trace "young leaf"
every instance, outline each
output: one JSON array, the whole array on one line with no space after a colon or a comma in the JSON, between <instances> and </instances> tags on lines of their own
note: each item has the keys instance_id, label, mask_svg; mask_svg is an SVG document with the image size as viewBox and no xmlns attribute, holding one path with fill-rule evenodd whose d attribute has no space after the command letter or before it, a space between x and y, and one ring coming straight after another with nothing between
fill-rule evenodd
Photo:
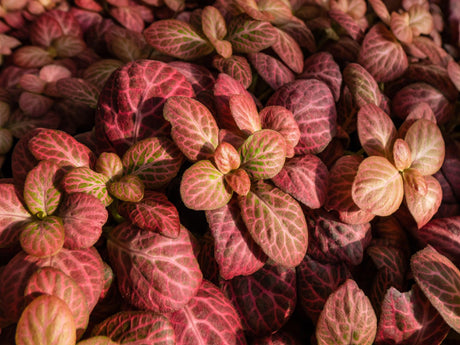
<instances>
[{"instance_id":1,"label":"young leaf","mask_svg":"<svg viewBox=\"0 0 460 345\"><path fill-rule=\"evenodd\" d=\"M280 329L287 321L294 310L296 302L296 278L295 269L284 267L268 262L265 266L250 276L239 276L227 281L221 280L221 289L230 300L239 314L245 331L252 336L261 336L270 334Z\"/></svg>"},{"instance_id":2,"label":"young leaf","mask_svg":"<svg viewBox=\"0 0 460 345\"><path fill-rule=\"evenodd\" d=\"M62 183L64 190L68 193L78 193L82 192L93 196L100 200L105 206L109 206L112 203L113 199L109 194L107 190L107 183L110 178L85 167L71 169L64 177Z\"/></svg>"},{"instance_id":3,"label":"young leaf","mask_svg":"<svg viewBox=\"0 0 460 345\"><path fill-rule=\"evenodd\" d=\"M74 318L77 334L77 339L81 338L87 327L89 319L89 312L86 298L82 290L73 279L57 268L49 267L44 267L37 270L29 279L24 292L26 299L32 300L37 297L43 295L52 295L58 297L65 302L70 309Z\"/></svg>"},{"instance_id":4,"label":"young leaf","mask_svg":"<svg viewBox=\"0 0 460 345\"><path fill-rule=\"evenodd\" d=\"M400 171L402 171L409 168L412 162L411 156L411 151L407 142L402 139L399 138L395 140L393 147L393 159L395 167Z\"/></svg>"},{"instance_id":5,"label":"young leaf","mask_svg":"<svg viewBox=\"0 0 460 345\"><path fill-rule=\"evenodd\" d=\"M133 344L172 345L176 344L174 330L171 323L165 316L148 311L123 311L112 315L94 327L92 331L92 336L104 336L117 344L125 344L129 343ZM100 345L106 345L105 343Z\"/></svg>"},{"instance_id":6,"label":"young leaf","mask_svg":"<svg viewBox=\"0 0 460 345\"><path fill-rule=\"evenodd\" d=\"M233 191L237 194L243 196L247 195L250 189L251 185L251 181L249 176L246 170L240 168L230 172L224 176L224 180Z\"/></svg>"},{"instance_id":7,"label":"young leaf","mask_svg":"<svg viewBox=\"0 0 460 345\"><path fill-rule=\"evenodd\" d=\"M291 82L295 80L295 76L293 72L285 65L279 60L271 56L261 52L256 53L252 53L248 54L248 58L251 63L258 73L263 79L272 89L276 90L285 84Z\"/></svg>"},{"instance_id":8,"label":"young leaf","mask_svg":"<svg viewBox=\"0 0 460 345\"><path fill-rule=\"evenodd\" d=\"M180 192L182 200L187 207L194 210L212 210L226 205L231 198L232 194L232 190L228 187L224 181L224 176L209 160L203 160L197 162L185 171L182 177L180 188Z\"/></svg>"},{"instance_id":9,"label":"young leaf","mask_svg":"<svg viewBox=\"0 0 460 345\"><path fill-rule=\"evenodd\" d=\"M123 174L123 165L121 160L119 156L112 152L102 152L97 159L95 166L95 171L104 175L111 179L115 179Z\"/></svg>"},{"instance_id":10,"label":"young leaf","mask_svg":"<svg viewBox=\"0 0 460 345\"><path fill-rule=\"evenodd\" d=\"M306 221L300 206L292 197L267 183L260 181L252 186L250 192L245 196L238 196L238 202L241 209L241 214L250 234L256 243L260 246L267 256L279 264L288 267L295 267L300 263L306 253L308 242L308 231Z\"/></svg>"},{"instance_id":11,"label":"young leaf","mask_svg":"<svg viewBox=\"0 0 460 345\"><path fill-rule=\"evenodd\" d=\"M41 258L51 257L61 250L64 244L65 232L62 220L58 217L53 216L49 216L42 220L33 220L22 227L22 230L19 236L19 240L22 248L26 253Z\"/></svg>"},{"instance_id":12,"label":"young leaf","mask_svg":"<svg viewBox=\"0 0 460 345\"><path fill-rule=\"evenodd\" d=\"M298 144L295 148L295 154L300 155L310 153L314 154L323 151L335 135L337 130L336 111L334 99L328 86L319 80L311 79L306 80L301 79L285 85L278 89L272 96L266 104L283 106L292 112L300 130L301 136Z\"/></svg>"},{"instance_id":13,"label":"young leaf","mask_svg":"<svg viewBox=\"0 0 460 345\"><path fill-rule=\"evenodd\" d=\"M308 154L301 156L297 156L286 161L283 168L272 180L277 187L289 194L308 207L313 209L321 207L325 203L328 183L328 172L327 168L321 160L316 156Z\"/></svg>"},{"instance_id":14,"label":"young leaf","mask_svg":"<svg viewBox=\"0 0 460 345\"><path fill-rule=\"evenodd\" d=\"M212 65L221 72L229 75L239 82L244 88L248 88L252 82L252 73L251 68L246 58L242 56L234 55L227 58L222 57L217 55L213 58Z\"/></svg>"},{"instance_id":15,"label":"young leaf","mask_svg":"<svg viewBox=\"0 0 460 345\"><path fill-rule=\"evenodd\" d=\"M443 137L440 130L436 124L428 120L420 119L413 124L408 130L405 136L405 139L410 149L412 159L411 168L417 169L422 175L431 175L437 172L441 167L443 163L445 155L445 147Z\"/></svg>"},{"instance_id":16,"label":"young leaf","mask_svg":"<svg viewBox=\"0 0 460 345\"><path fill-rule=\"evenodd\" d=\"M387 82L396 79L404 73L408 66L408 58L403 48L391 32L387 29L383 23L377 23L367 32L360 49L358 61L375 79L378 82Z\"/></svg>"},{"instance_id":17,"label":"young leaf","mask_svg":"<svg viewBox=\"0 0 460 345\"><path fill-rule=\"evenodd\" d=\"M149 27L144 30L144 35L147 42L157 50L165 54L185 60L192 60L209 54L213 51L213 47L206 39L202 37L194 30L190 24L176 19L165 19L153 22Z\"/></svg>"},{"instance_id":18,"label":"young leaf","mask_svg":"<svg viewBox=\"0 0 460 345\"><path fill-rule=\"evenodd\" d=\"M244 16L240 16L232 19L229 25L227 38L230 42L235 52L240 53L255 53L272 46L276 42L278 35L275 27L272 26L269 22L250 19Z\"/></svg>"},{"instance_id":19,"label":"young leaf","mask_svg":"<svg viewBox=\"0 0 460 345\"><path fill-rule=\"evenodd\" d=\"M362 290L358 286L355 281L351 279L347 279L337 290L329 296L319 317L316 329L316 337L319 345L339 344L368 345L373 344L376 335L377 325L377 319L375 313L369 300Z\"/></svg>"},{"instance_id":20,"label":"young leaf","mask_svg":"<svg viewBox=\"0 0 460 345\"><path fill-rule=\"evenodd\" d=\"M139 177L146 189L156 189L164 186L170 182L177 174L183 161L183 156L175 144L168 137L151 137L140 141L129 148L122 157L122 162L127 174L133 175Z\"/></svg>"},{"instance_id":21,"label":"young leaf","mask_svg":"<svg viewBox=\"0 0 460 345\"><path fill-rule=\"evenodd\" d=\"M163 112L165 119L170 122L172 127L171 136L176 144L182 152L189 160L194 161L211 158L218 144L218 127L214 118L209 110L201 103L194 99L182 96L173 96L166 101Z\"/></svg>"},{"instance_id":22,"label":"young leaf","mask_svg":"<svg viewBox=\"0 0 460 345\"><path fill-rule=\"evenodd\" d=\"M347 267L344 263L333 264L320 262L313 259L307 254L300 264L296 267L296 271L298 282L298 298L301 306L310 319L316 324L320 314L329 295L338 289L346 280L351 278L351 274Z\"/></svg>"},{"instance_id":23,"label":"young leaf","mask_svg":"<svg viewBox=\"0 0 460 345\"><path fill-rule=\"evenodd\" d=\"M118 287L120 292L129 303L136 307L157 312L169 312L183 308L197 292L202 280L202 275L194 254L190 235L187 229L182 226L178 238L172 239L150 231L144 231L129 223L125 222L119 225L109 233L107 246L110 259L114 266L118 281Z\"/></svg>"},{"instance_id":24,"label":"young leaf","mask_svg":"<svg viewBox=\"0 0 460 345\"><path fill-rule=\"evenodd\" d=\"M144 185L139 177L134 175L125 175L119 179L111 182L107 184L107 189L110 195L122 201L135 202L141 201L144 195Z\"/></svg>"},{"instance_id":25,"label":"young leaf","mask_svg":"<svg viewBox=\"0 0 460 345\"><path fill-rule=\"evenodd\" d=\"M176 335L176 344L187 345L192 345L197 343L206 344L225 344L246 345L246 340L242 328L240 319L235 309L230 302L218 288L210 282L203 280L202 284L194 297L181 309L171 314L170 319Z\"/></svg>"},{"instance_id":26,"label":"young leaf","mask_svg":"<svg viewBox=\"0 0 460 345\"><path fill-rule=\"evenodd\" d=\"M175 238L179 235L180 227L180 221L178 212L175 206L168 199L165 194L153 191L146 191L144 197L140 202L134 203L120 203L118 210L122 216L130 219L132 223L142 229L159 233L167 237Z\"/></svg>"},{"instance_id":27,"label":"young leaf","mask_svg":"<svg viewBox=\"0 0 460 345\"><path fill-rule=\"evenodd\" d=\"M51 295L42 295L33 300L25 309L20 318L17 325L15 340L17 345L32 345L45 344L68 345L74 345L76 342L76 331L75 322L71 311L68 305L58 297Z\"/></svg>"},{"instance_id":28,"label":"young leaf","mask_svg":"<svg viewBox=\"0 0 460 345\"><path fill-rule=\"evenodd\" d=\"M441 315L445 322L457 332L460 332L460 306L459 302L460 280L460 271L452 262L429 245L415 254L411 258L411 268L417 284L434 307Z\"/></svg>"},{"instance_id":29,"label":"young leaf","mask_svg":"<svg viewBox=\"0 0 460 345\"><path fill-rule=\"evenodd\" d=\"M65 232L65 236L64 247L70 249L84 249L93 246L99 239L102 233L102 228L108 218L108 213L103 203L97 198L88 194L80 192L76 192L67 195L61 203L56 214L62 219Z\"/></svg>"},{"instance_id":30,"label":"young leaf","mask_svg":"<svg viewBox=\"0 0 460 345\"><path fill-rule=\"evenodd\" d=\"M282 135L274 130L265 129L256 132L250 136L248 138L239 149L241 157L241 168L245 170L249 175L251 179L255 180L268 179L273 177L280 172L284 164L286 155L286 146L285 141Z\"/></svg>"},{"instance_id":31,"label":"young leaf","mask_svg":"<svg viewBox=\"0 0 460 345\"><path fill-rule=\"evenodd\" d=\"M59 167L55 162L47 160L46 161L42 161L28 173L24 186L24 200L28 208L32 215L38 215L42 220L45 216L53 214L60 202L62 194L57 188L57 174Z\"/></svg>"},{"instance_id":32,"label":"young leaf","mask_svg":"<svg viewBox=\"0 0 460 345\"><path fill-rule=\"evenodd\" d=\"M211 43L215 48L219 55L226 59L232 56L232 47L231 43L223 39L227 34L227 30L225 20L220 11L216 7L212 6L207 6L203 9L201 18L202 24L202 28L203 32Z\"/></svg>"},{"instance_id":33,"label":"young leaf","mask_svg":"<svg viewBox=\"0 0 460 345\"><path fill-rule=\"evenodd\" d=\"M58 130L48 129L42 130L29 140L28 147L30 151L37 160L50 160L62 167L66 166L79 167L92 167L95 161L95 157L92 151L87 147L79 142L66 132Z\"/></svg>"},{"instance_id":34,"label":"young leaf","mask_svg":"<svg viewBox=\"0 0 460 345\"><path fill-rule=\"evenodd\" d=\"M230 96L229 101L230 110L233 117L238 127L244 134L248 136L252 134L257 131L261 130L261 122L255 102L251 95L247 94L239 94Z\"/></svg>"},{"instance_id":35,"label":"young leaf","mask_svg":"<svg viewBox=\"0 0 460 345\"><path fill-rule=\"evenodd\" d=\"M216 149L213 158L215 164L219 171L225 174L229 173L232 170L238 169L241 163L241 158L239 154L234 147L234 146L226 142L221 142Z\"/></svg>"},{"instance_id":36,"label":"young leaf","mask_svg":"<svg viewBox=\"0 0 460 345\"><path fill-rule=\"evenodd\" d=\"M449 331L449 327L429 301L423 294L418 286L414 284L410 291L402 293L393 287L389 288L382 303L382 311L378 325L377 333L375 341L375 345L394 344L411 344L415 345L430 344L437 345L441 344Z\"/></svg>"},{"instance_id":37,"label":"young leaf","mask_svg":"<svg viewBox=\"0 0 460 345\"><path fill-rule=\"evenodd\" d=\"M382 156L392 160L392 148L397 136L396 128L391 119L386 113L377 106L373 104L367 104L359 109L357 120L357 128L360 142L363 148L369 156Z\"/></svg>"},{"instance_id":38,"label":"young leaf","mask_svg":"<svg viewBox=\"0 0 460 345\"><path fill-rule=\"evenodd\" d=\"M420 228L427 224L431 218L435 215L438 210L442 200L442 189L437 179L432 176L425 176L427 187L427 192L423 197L415 190L405 183L404 184L404 190L405 202L411 214L414 218L417 224L417 227Z\"/></svg>"},{"instance_id":39,"label":"young leaf","mask_svg":"<svg viewBox=\"0 0 460 345\"><path fill-rule=\"evenodd\" d=\"M399 208L404 196L403 180L399 172L386 158L377 156L372 156L365 159L360 165L352 187L352 196L353 200L360 209L365 210L373 214L380 216L387 216L392 214Z\"/></svg>"},{"instance_id":40,"label":"young leaf","mask_svg":"<svg viewBox=\"0 0 460 345\"><path fill-rule=\"evenodd\" d=\"M218 209L206 211L206 218L210 228L215 245L214 256L219 266L219 273L222 278L228 280L240 275L250 275L262 268L267 259L267 257L254 241L248 231L242 219L236 198L232 198L228 204Z\"/></svg>"}]
</instances>

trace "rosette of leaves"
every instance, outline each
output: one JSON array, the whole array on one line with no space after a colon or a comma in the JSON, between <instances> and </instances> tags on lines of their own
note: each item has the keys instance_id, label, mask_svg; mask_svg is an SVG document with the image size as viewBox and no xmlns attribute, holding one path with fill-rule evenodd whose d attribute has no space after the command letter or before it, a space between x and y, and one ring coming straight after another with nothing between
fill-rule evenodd
<instances>
[{"instance_id":1,"label":"rosette of leaves","mask_svg":"<svg viewBox=\"0 0 460 345\"><path fill-rule=\"evenodd\" d=\"M282 107L266 107L259 114L255 104L250 95L238 94L230 97L229 103L232 116L238 128L238 132L233 134L234 142L237 147L227 141L219 141L219 129L214 118L208 109L198 101L187 97L170 97L164 106L164 117L172 124L171 136L179 148L190 161L194 162L183 174L180 187L180 193L183 201L188 208L196 210L216 211L227 205L235 192L241 210L242 218L253 240L260 246L267 256L284 266L296 266L305 254L307 245L307 226L301 207L290 195L264 181L277 175L284 166L287 151L293 152L293 148L297 143L299 136L298 128L291 112ZM272 111L278 115L271 117L266 114ZM218 221L214 226L220 226Z\"/></svg>"},{"instance_id":2,"label":"rosette of leaves","mask_svg":"<svg viewBox=\"0 0 460 345\"><path fill-rule=\"evenodd\" d=\"M358 114L358 134L362 147L369 156L363 160L360 164L352 186L352 196L353 200L359 208L378 216L388 216L398 210L403 200L419 228L426 224L437 211L442 200L442 192L440 184L432 175L440 169L445 155L445 149L443 137L435 121L425 119L422 112L414 111L408 119L413 123L403 131L402 137L398 137L397 131L390 117L383 111L372 103L361 108Z\"/></svg>"}]
</instances>

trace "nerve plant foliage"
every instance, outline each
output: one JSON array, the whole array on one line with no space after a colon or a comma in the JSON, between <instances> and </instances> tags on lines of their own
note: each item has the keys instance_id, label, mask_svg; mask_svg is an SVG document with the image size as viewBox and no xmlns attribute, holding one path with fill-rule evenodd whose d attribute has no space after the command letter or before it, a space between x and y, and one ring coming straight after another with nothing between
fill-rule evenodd
<instances>
[{"instance_id":1,"label":"nerve plant foliage","mask_svg":"<svg viewBox=\"0 0 460 345\"><path fill-rule=\"evenodd\" d=\"M324 1L242 0L197 2L180 0L78 0L74 1L0 0L0 165L3 169L0 184L0 337L8 344L108 345L125 344L284 344L453 344L460 333L460 179L458 95L460 88L459 43L460 13L455 1L328 0Z\"/></svg>"}]
</instances>

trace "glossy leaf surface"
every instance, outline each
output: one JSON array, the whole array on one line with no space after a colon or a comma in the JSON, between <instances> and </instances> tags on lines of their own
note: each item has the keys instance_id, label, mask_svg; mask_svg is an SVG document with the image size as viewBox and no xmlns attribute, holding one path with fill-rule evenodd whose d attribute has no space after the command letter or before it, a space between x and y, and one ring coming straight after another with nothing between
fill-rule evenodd
<instances>
[{"instance_id":1,"label":"glossy leaf surface","mask_svg":"<svg viewBox=\"0 0 460 345\"><path fill-rule=\"evenodd\" d=\"M107 190L107 183L109 180L108 176L98 173L86 167L79 167L71 170L65 175L62 182L65 190L68 193L78 193L82 192L93 196L100 200L106 207L112 203L113 199L109 194Z\"/></svg>"}]
</instances>

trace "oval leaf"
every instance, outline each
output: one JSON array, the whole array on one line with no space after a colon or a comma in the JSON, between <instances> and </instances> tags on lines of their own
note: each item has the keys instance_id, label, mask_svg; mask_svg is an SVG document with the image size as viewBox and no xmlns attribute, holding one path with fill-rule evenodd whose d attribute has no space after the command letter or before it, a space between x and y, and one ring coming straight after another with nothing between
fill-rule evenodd
<instances>
[{"instance_id":1,"label":"oval leaf","mask_svg":"<svg viewBox=\"0 0 460 345\"><path fill-rule=\"evenodd\" d=\"M252 73L250 65L245 57L236 55L229 56L231 57L224 58L220 56L215 56L213 59L213 66L221 72L229 75L236 80L241 83L244 88L248 88L252 82Z\"/></svg>"},{"instance_id":2,"label":"oval leaf","mask_svg":"<svg viewBox=\"0 0 460 345\"><path fill-rule=\"evenodd\" d=\"M275 27L272 26L269 22L250 19L244 16L241 16L233 18L228 27L228 34L227 38L230 42L235 52L242 53L255 53L271 46L276 42L278 35Z\"/></svg>"},{"instance_id":3,"label":"oval leaf","mask_svg":"<svg viewBox=\"0 0 460 345\"><path fill-rule=\"evenodd\" d=\"M62 249L64 242L65 232L62 220L59 217L49 216L42 220L35 220L28 223L23 227L19 238L22 249L29 254L41 258L49 257L54 255Z\"/></svg>"},{"instance_id":4,"label":"oval leaf","mask_svg":"<svg viewBox=\"0 0 460 345\"><path fill-rule=\"evenodd\" d=\"M295 76L293 72L285 65L279 60L267 54L261 52L248 54L248 58L251 63L256 70L259 75L272 89L276 90L285 84L291 82L295 80Z\"/></svg>"},{"instance_id":5,"label":"oval leaf","mask_svg":"<svg viewBox=\"0 0 460 345\"><path fill-rule=\"evenodd\" d=\"M251 95L247 94L238 94L230 96L229 102L230 110L235 121L239 129L246 135L250 135L257 131L261 130L261 122L255 102Z\"/></svg>"},{"instance_id":6,"label":"oval leaf","mask_svg":"<svg viewBox=\"0 0 460 345\"><path fill-rule=\"evenodd\" d=\"M343 76L345 84L347 85L353 97L355 103L359 108L364 106L369 103L379 106L382 97L377 83L370 73L364 68L360 65L356 63L349 63L345 68L343 72Z\"/></svg>"},{"instance_id":7,"label":"oval leaf","mask_svg":"<svg viewBox=\"0 0 460 345\"><path fill-rule=\"evenodd\" d=\"M125 175L119 179L108 184L107 191L113 196L119 200L124 201L133 202L137 202L141 201L144 195L144 186L140 178L134 175Z\"/></svg>"}]
</instances>

